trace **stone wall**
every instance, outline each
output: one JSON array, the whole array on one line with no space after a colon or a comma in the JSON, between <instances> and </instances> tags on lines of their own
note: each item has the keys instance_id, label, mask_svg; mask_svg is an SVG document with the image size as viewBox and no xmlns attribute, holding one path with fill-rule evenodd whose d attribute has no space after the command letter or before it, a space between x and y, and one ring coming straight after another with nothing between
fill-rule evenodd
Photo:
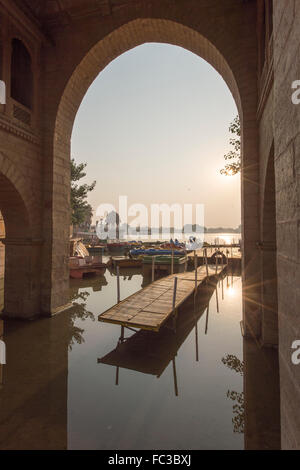
<instances>
[{"instance_id":1,"label":"stone wall","mask_svg":"<svg viewBox=\"0 0 300 470\"><path fill-rule=\"evenodd\" d=\"M275 162L277 221L277 252L279 320L279 343L281 410L282 444L283 449L300 449L300 366L293 365L291 360L292 346L293 341L300 340L300 194L300 105L292 104L292 83L296 80L300 80L300 2L296 0L274 1L274 26L275 40L274 57L275 79L274 110L275 156Z\"/></svg>"},{"instance_id":2,"label":"stone wall","mask_svg":"<svg viewBox=\"0 0 300 470\"><path fill-rule=\"evenodd\" d=\"M98 17L87 16L71 23L67 29L58 24L51 32L57 48L48 43L44 48L44 105L45 109L44 164L44 227L45 231L43 293L50 302L48 310L54 310L66 302L66 289L68 282L68 271L67 267L68 247L64 241L69 229L68 224L69 204L68 175L70 163L70 140L75 116L85 94L95 78L112 60L132 48L147 42L161 42L181 46L207 60L223 77L232 92L238 107L242 123L243 145L242 196L244 282L248 303L256 310L260 299L259 253L256 245L259 238L259 225L258 200L259 196L258 173L258 128L256 115L257 107L257 58L256 23L256 2L239 2L232 0L209 2L205 0L174 1L166 0L154 0L150 3L142 1L128 2L124 8L116 9L113 15L104 18L99 22ZM52 274L48 268L49 264L53 266Z\"/></svg>"},{"instance_id":3,"label":"stone wall","mask_svg":"<svg viewBox=\"0 0 300 470\"><path fill-rule=\"evenodd\" d=\"M5 251L4 246L0 241L0 311L2 310L4 303L4 271L5 255ZM0 239L5 237L5 232L4 221L0 211Z\"/></svg>"},{"instance_id":4,"label":"stone wall","mask_svg":"<svg viewBox=\"0 0 300 470\"><path fill-rule=\"evenodd\" d=\"M10 84L11 39L21 37L31 53L34 82L34 103L30 125L20 122L14 113L16 104L9 98L6 106L0 106L0 201L6 224L6 314L26 318L42 313L55 314L68 300L70 141L75 115L88 88L101 70L117 57L131 48L150 41L170 43L186 48L208 61L223 77L235 97L241 118L243 145L242 182L243 276L245 292L244 326L247 335L254 331L266 344L277 345L277 316L274 316L276 285L269 282L276 271L274 252L265 252L265 241L269 246L276 241L277 255L282 444L283 448L300 448L300 367L291 364L291 344L300 337L299 305L300 301L300 107L291 103L292 82L300 79L300 0L274 0L274 88L272 80L261 105L258 82L257 5L264 5L263 1L209 0L136 0L103 15L89 14L88 7L97 3L87 0L82 2L82 10L76 12L75 2L71 17L52 18L44 32L32 21L15 10L11 0L0 0L0 25L3 50L3 79ZM276 190L276 235L274 231L274 216L268 218L275 205L272 190ZM264 299L272 309L264 310ZM27 112L22 108L17 110L20 116ZM265 280L272 289L265 290Z\"/></svg>"}]
</instances>

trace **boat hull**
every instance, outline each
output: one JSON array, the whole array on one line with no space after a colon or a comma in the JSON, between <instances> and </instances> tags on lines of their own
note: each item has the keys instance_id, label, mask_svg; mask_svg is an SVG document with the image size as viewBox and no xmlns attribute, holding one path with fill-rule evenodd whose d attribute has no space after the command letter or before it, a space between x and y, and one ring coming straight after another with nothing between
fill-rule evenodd
<instances>
[{"instance_id":1,"label":"boat hull","mask_svg":"<svg viewBox=\"0 0 300 470\"><path fill-rule=\"evenodd\" d=\"M83 279L84 277L91 276L101 276L105 275L106 267L96 267L94 268L71 268L70 271L70 278L75 279Z\"/></svg>"}]
</instances>

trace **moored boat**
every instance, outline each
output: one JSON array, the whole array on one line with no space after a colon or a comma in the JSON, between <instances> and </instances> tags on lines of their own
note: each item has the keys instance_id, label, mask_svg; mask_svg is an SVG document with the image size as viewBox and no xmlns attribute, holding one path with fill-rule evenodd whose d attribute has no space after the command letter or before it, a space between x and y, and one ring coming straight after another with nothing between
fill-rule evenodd
<instances>
[{"instance_id":1,"label":"moored boat","mask_svg":"<svg viewBox=\"0 0 300 470\"><path fill-rule=\"evenodd\" d=\"M84 258L76 257L71 257L69 262L70 272L70 278L75 279L81 279L86 276L92 275L96 275L101 276L105 274L106 268L106 264L99 262L95 258L91 257Z\"/></svg>"},{"instance_id":2,"label":"moored boat","mask_svg":"<svg viewBox=\"0 0 300 470\"><path fill-rule=\"evenodd\" d=\"M91 275L104 275L106 268L106 264L102 262L102 256L90 256L88 251L85 246L80 239L71 239L70 242L70 254L69 263L70 277L74 279L81 279L86 276Z\"/></svg>"}]
</instances>

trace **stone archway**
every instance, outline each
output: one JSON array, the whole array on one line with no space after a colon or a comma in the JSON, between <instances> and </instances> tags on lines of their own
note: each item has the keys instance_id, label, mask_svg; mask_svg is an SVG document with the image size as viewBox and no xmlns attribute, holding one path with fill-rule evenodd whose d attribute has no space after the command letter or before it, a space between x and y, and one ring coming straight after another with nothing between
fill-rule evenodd
<instances>
[{"instance_id":1,"label":"stone archway","mask_svg":"<svg viewBox=\"0 0 300 470\"><path fill-rule=\"evenodd\" d=\"M260 300L259 283L259 274L257 270L258 254L256 244L259 237L258 198L258 133L256 116L257 98L256 57L256 43L251 35L242 41L238 37L229 24L223 29L214 28L206 35L199 31L206 28L205 18L201 18L203 25L190 27L178 21L155 16L154 18L145 17L132 19L116 27L110 25L111 31L101 37L98 31L94 32L97 38L91 45L92 32L86 45L87 36L84 30L77 31L77 45L80 41L85 45L73 52L68 43L64 54L69 55L63 78L57 80L63 82L63 89L58 92L58 84L54 91L49 94L49 108L52 114L47 120L47 135L45 151L47 164L46 169L46 200L49 200L49 213L45 212L46 225L51 218L50 232L44 234L52 248L45 253L44 266L51 265L56 274L55 281L49 271L44 271L43 283L46 293L52 292L44 309L51 312L68 303L68 244L69 228L66 223L69 217L69 187L67 183L70 172L70 142L75 116L83 98L92 82L106 65L123 53L141 44L152 42L168 43L182 47L198 55L212 65L221 75L226 82L235 99L241 119L243 164L242 173L242 201L247 199L249 203L243 205L243 259L245 270L244 282L247 292L247 301L257 306ZM243 5L235 12L235 23L239 15L247 15ZM255 22L255 9L250 4L252 18ZM48 82L53 84L54 76L49 72ZM50 173L53 179L48 183ZM247 58L243 52L243 47L247 53ZM242 21L246 24L246 16ZM239 45L239 51L234 50Z\"/></svg>"},{"instance_id":2,"label":"stone archway","mask_svg":"<svg viewBox=\"0 0 300 470\"><path fill-rule=\"evenodd\" d=\"M32 221L37 215L35 207L35 203L28 185L25 179L8 157L1 153L0 156L0 210L4 220L5 228L5 238L3 242L5 246L4 302L4 316L11 318L18 318L27 319L32 318L40 314L40 241L33 239Z\"/></svg>"}]
</instances>

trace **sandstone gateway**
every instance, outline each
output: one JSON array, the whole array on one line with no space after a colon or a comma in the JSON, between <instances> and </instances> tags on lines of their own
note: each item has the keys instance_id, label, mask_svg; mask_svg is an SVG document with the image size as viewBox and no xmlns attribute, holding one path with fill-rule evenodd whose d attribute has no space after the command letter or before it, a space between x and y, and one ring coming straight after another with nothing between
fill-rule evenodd
<instances>
[{"instance_id":1,"label":"sandstone gateway","mask_svg":"<svg viewBox=\"0 0 300 470\"><path fill-rule=\"evenodd\" d=\"M0 0L0 80L6 84L6 104L0 104L0 208L5 224L5 296L4 315L8 318L32 319L41 315L52 316L65 309L68 304L68 267L70 160L70 139L76 113L84 96L96 76L115 58L132 48L147 42L160 42L181 46L205 59L220 73L230 89L237 104L242 126L242 203L244 310L244 334L256 337L262 348L278 347L281 403L281 439L283 448L300 448L300 367L291 362L292 343L300 337L300 106L292 100L293 84L300 79L300 0L6 0ZM3 250L0 244L0 264Z\"/></svg>"}]
</instances>

